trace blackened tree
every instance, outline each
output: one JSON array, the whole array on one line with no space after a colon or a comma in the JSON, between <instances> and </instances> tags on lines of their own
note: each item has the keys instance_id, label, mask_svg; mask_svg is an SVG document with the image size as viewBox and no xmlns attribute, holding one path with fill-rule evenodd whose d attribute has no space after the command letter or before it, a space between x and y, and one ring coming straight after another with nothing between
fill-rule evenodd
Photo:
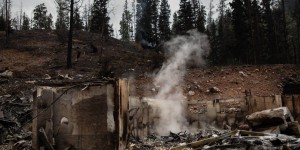
<instances>
[{"instance_id":1,"label":"blackened tree","mask_svg":"<svg viewBox=\"0 0 300 150\"><path fill-rule=\"evenodd\" d=\"M5 29L5 21L4 16L1 15L0 18L0 31L4 31Z\"/></svg>"}]
</instances>

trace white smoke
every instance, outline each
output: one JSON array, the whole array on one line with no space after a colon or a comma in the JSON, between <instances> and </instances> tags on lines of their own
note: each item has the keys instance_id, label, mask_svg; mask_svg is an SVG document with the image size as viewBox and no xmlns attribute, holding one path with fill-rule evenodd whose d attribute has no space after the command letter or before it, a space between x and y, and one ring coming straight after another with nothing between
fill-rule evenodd
<instances>
[{"instance_id":1,"label":"white smoke","mask_svg":"<svg viewBox=\"0 0 300 150\"><path fill-rule=\"evenodd\" d=\"M204 56L208 55L209 47L208 41L206 35L199 33L195 31L188 32L189 35L175 37L164 45L168 51L169 58L163 65L161 69L156 76L154 81L154 85L160 87L158 94L154 97L157 101L156 106L159 112L159 119L158 123L155 128L157 133L161 135L169 134L170 131L175 132L185 131L188 130L188 124L185 116L186 106L186 101L182 90L180 86L183 82L183 78L186 72L187 63L193 62L199 65L205 65Z\"/></svg>"}]
</instances>

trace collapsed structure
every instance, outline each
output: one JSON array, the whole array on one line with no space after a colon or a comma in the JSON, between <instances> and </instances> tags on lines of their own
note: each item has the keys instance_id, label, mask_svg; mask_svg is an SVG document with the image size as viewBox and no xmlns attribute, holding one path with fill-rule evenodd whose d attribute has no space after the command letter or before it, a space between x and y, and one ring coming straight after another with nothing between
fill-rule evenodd
<instances>
[{"instance_id":1,"label":"collapsed structure","mask_svg":"<svg viewBox=\"0 0 300 150\"><path fill-rule=\"evenodd\" d=\"M61 150L68 149L125 149L128 137L128 86L128 82L125 80L120 80L116 81L107 81L82 83L78 83L61 86L54 85L48 86L39 86L34 94L33 114L32 137L32 146L34 150L40 150L41 148Z\"/></svg>"},{"instance_id":2,"label":"collapsed structure","mask_svg":"<svg viewBox=\"0 0 300 150\"><path fill-rule=\"evenodd\" d=\"M146 98L131 97L130 102L131 113L130 129L132 149L155 149L159 148L166 149L202 148L213 149L227 149L238 148L240 149L255 148L269 149L275 146L282 147L288 147L292 149L300 148L300 141L296 137L300 136L299 116L300 112L300 97L297 95L278 95L266 97L248 95L242 98L220 99L211 100L189 101L186 110L186 117L190 126L189 131L184 131L177 133L170 131L170 135L160 136L154 131L158 121L158 112L152 103L161 103L152 99Z\"/></svg>"},{"instance_id":3,"label":"collapsed structure","mask_svg":"<svg viewBox=\"0 0 300 150\"><path fill-rule=\"evenodd\" d=\"M160 136L155 128L158 124L160 110L156 106L160 106L160 101L154 99L129 96L128 87L128 82L125 80L117 80L119 81L92 82L63 85L39 86L34 94L32 138L32 147L37 150L42 148L53 149L119 149L155 149L159 148L176 150L189 148L218 149L228 149L232 148L245 149L254 146L251 148L269 148L275 146L283 147L288 147L292 149L300 148L300 142L296 137L300 135L299 117L300 111L299 107L300 99L299 95L278 95L266 97L261 97L250 95L240 98L188 101L185 111L185 116L189 124L190 129L178 133L174 133L170 130L170 135Z\"/></svg>"}]
</instances>

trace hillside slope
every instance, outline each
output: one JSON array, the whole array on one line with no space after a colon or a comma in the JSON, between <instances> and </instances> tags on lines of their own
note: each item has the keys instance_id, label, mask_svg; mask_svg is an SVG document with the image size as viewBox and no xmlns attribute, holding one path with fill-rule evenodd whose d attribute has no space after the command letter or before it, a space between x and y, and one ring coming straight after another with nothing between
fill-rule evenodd
<instances>
[{"instance_id":1,"label":"hillside slope","mask_svg":"<svg viewBox=\"0 0 300 150\"><path fill-rule=\"evenodd\" d=\"M30 92L36 82L49 79L63 81L81 81L100 78L104 76L120 78L127 78L131 79L131 95L136 96L154 96L159 89L152 84L152 80L159 67L162 63L163 57L153 50L145 50L136 44L123 42L113 38L104 39L98 35L80 31L76 31L74 35L73 56L73 69L65 69L67 45L59 42L55 31L28 31L26 32L17 32L11 35L11 40L9 46L0 50L0 73L8 70L13 72L13 77L0 77L0 95L11 94L18 94L26 92ZM279 65L243 66L208 67L188 69L183 84L181 85L188 100L195 100L205 99L239 97L245 95L246 90L255 95L267 96L282 93L284 85L291 83L298 83L299 79L300 67L296 65ZM216 87L221 91L216 93L206 91L213 87ZM78 53L80 53L79 61L75 61ZM3 35L0 39L4 43ZM93 49L93 45L97 50Z\"/></svg>"}]
</instances>

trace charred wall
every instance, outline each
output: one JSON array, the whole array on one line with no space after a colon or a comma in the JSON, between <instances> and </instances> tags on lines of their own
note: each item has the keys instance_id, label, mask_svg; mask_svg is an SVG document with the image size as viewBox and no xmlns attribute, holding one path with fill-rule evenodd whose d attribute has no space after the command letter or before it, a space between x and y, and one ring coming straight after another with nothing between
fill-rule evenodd
<instances>
[{"instance_id":1,"label":"charred wall","mask_svg":"<svg viewBox=\"0 0 300 150\"><path fill-rule=\"evenodd\" d=\"M73 149L79 150L92 149L121 149L126 143L127 136L120 133L127 133L127 127L123 127L123 122L127 122L128 118L124 117L124 112L127 112L128 107L128 94L121 94L128 89L128 83L123 81L118 81L114 83L86 85L82 84L78 86L50 87L47 86L37 87L34 103L34 113L33 115L38 117L33 122L33 149L37 150L48 145L40 138L40 129L44 129L49 142L56 150ZM126 105L121 106L124 102Z\"/></svg>"}]
</instances>

